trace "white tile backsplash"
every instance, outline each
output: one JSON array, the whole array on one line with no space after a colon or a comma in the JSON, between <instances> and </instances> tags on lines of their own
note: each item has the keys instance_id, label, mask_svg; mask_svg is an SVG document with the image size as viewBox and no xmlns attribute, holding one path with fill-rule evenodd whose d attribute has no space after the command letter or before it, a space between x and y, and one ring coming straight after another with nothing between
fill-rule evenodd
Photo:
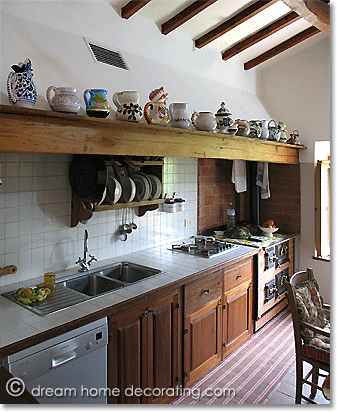
<instances>
[{"instance_id":1,"label":"white tile backsplash","mask_svg":"<svg viewBox=\"0 0 337 412\"><path fill-rule=\"evenodd\" d=\"M12 264L17 265L18 271L13 275L6 275L0 278L0 287L16 282L20 283L42 275L48 271L61 271L75 266L75 262L83 253L84 229L89 231L89 253L100 260L142 250L158 244L163 244L193 235L197 230L197 159L181 158L164 158L163 192L170 195L174 192L185 200L185 211L170 214L161 211L161 206L156 211L148 211L143 217L133 216L132 210L128 210L128 220L134 220L138 228L129 235L125 243L117 239L116 232L122 220L123 210L114 210L94 213L93 217L85 225L80 223L74 228L70 228L71 214L71 190L68 178L68 167L72 156L60 154L0 153L3 183L0 187L0 268ZM192 226L185 229L183 221L188 218L192 220Z\"/></svg>"}]
</instances>

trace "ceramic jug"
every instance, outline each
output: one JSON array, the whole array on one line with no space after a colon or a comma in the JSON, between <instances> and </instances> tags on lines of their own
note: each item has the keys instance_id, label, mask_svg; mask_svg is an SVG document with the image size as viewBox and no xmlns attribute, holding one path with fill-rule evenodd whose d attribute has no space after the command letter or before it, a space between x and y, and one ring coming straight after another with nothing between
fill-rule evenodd
<instances>
[{"instance_id":1,"label":"ceramic jug","mask_svg":"<svg viewBox=\"0 0 337 412\"><path fill-rule=\"evenodd\" d=\"M267 140L268 138L269 133L268 126L268 121L266 120L261 120L261 132L260 139L263 140Z\"/></svg>"},{"instance_id":2,"label":"ceramic jug","mask_svg":"<svg viewBox=\"0 0 337 412\"><path fill-rule=\"evenodd\" d=\"M201 131L206 131L211 132L215 131L217 123L214 115L210 112L196 112L196 111L192 114L191 119L191 121L195 128L196 128Z\"/></svg>"},{"instance_id":3,"label":"ceramic jug","mask_svg":"<svg viewBox=\"0 0 337 412\"><path fill-rule=\"evenodd\" d=\"M61 87L57 88L54 86L49 86L46 92L47 99L50 106L53 111L63 112L76 114L80 111L81 107L80 101L76 94L76 89L69 87ZM52 92L54 92L54 96L52 98Z\"/></svg>"},{"instance_id":4,"label":"ceramic jug","mask_svg":"<svg viewBox=\"0 0 337 412\"><path fill-rule=\"evenodd\" d=\"M32 72L31 61L27 58L23 63L21 62L17 65L13 65L12 68L15 71L10 73L7 79L7 88L8 96L11 102L12 103L19 107L33 108L36 104L37 94L36 88L32 79L33 74Z\"/></svg>"},{"instance_id":5,"label":"ceramic jug","mask_svg":"<svg viewBox=\"0 0 337 412\"><path fill-rule=\"evenodd\" d=\"M187 115L187 103L171 103L169 107L170 115L171 120L170 125L174 127L186 129L189 127L190 121Z\"/></svg>"},{"instance_id":6,"label":"ceramic jug","mask_svg":"<svg viewBox=\"0 0 337 412\"><path fill-rule=\"evenodd\" d=\"M261 122L257 120L253 120L249 121L250 130L249 137L254 138L260 138L262 131L262 129Z\"/></svg>"},{"instance_id":7,"label":"ceramic jug","mask_svg":"<svg viewBox=\"0 0 337 412\"><path fill-rule=\"evenodd\" d=\"M286 143L287 141L287 133L286 126L284 122L279 122L278 124L280 128L280 140L279 138L280 143Z\"/></svg>"},{"instance_id":8,"label":"ceramic jug","mask_svg":"<svg viewBox=\"0 0 337 412\"><path fill-rule=\"evenodd\" d=\"M86 112L89 117L105 118L110 114L110 110L107 98L107 90L101 89L86 89L83 95L86 107Z\"/></svg>"},{"instance_id":9,"label":"ceramic jug","mask_svg":"<svg viewBox=\"0 0 337 412\"><path fill-rule=\"evenodd\" d=\"M149 97L151 101L146 104L144 108L144 117L148 124L153 124L168 125L170 118L168 109L166 105L167 95L164 91L163 87L159 88L161 89L156 89L150 93Z\"/></svg>"},{"instance_id":10,"label":"ceramic jug","mask_svg":"<svg viewBox=\"0 0 337 412\"><path fill-rule=\"evenodd\" d=\"M223 101L220 106L220 107L215 115L217 124L217 129L218 133L227 133L229 126L233 125L233 120L229 117L231 114L227 108L225 108L225 104Z\"/></svg>"},{"instance_id":11,"label":"ceramic jug","mask_svg":"<svg viewBox=\"0 0 337 412\"><path fill-rule=\"evenodd\" d=\"M237 119L236 122L238 129L236 135L241 136L247 137L249 135L250 131L250 127L248 121L246 120Z\"/></svg>"},{"instance_id":12,"label":"ceramic jug","mask_svg":"<svg viewBox=\"0 0 337 412\"><path fill-rule=\"evenodd\" d=\"M279 141L280 137L280 128L278 124L273 120L270 120L268 124L268 128L269 132L268 140L273 141ZM274 126L271 125L274 124Z\"/></svg>"},{"instance_id":13,"label":"ceramic jug","mask_svg":"<svg viewBox=\"0 0 337 412\"><path fill-rule=\"evenodd\" d=\"M138 91L123 91L121 92L116 92L113 96L113 102L117 108L116 114L116 118L120 120L136 122L140 122L143 116L141 107L139 104L139 95Z\"/></svg>"}]
</instances>

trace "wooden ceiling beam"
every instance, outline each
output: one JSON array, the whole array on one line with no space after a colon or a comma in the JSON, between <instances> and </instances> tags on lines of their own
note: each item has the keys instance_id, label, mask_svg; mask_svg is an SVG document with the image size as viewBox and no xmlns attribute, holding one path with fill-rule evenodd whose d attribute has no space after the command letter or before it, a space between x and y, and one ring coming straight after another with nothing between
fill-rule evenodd
<instances>
[{"instance_id":1,"label":"wooden ceiling beam","mask_svg":"<svg viewBox=\"0 0 337 412\"><path fill-rule=\"evenodd\" d=\"M316 34L320 32L320 30L313 26L312 26L307 29L303 31L283 42L273 48L251 60L245 63L244 64L244 70L248 70L260 64L273 57L294 46Z\"/></svg>"},{"instance_id":2,"label":"wooden ceiling beam","mask_svg":"<svg viewBox=\"0 0 337 412\"><path fill-rule=\"evenodd\" d=\"M316 27L321 30L324 34L330 35L330 7L328 3L324 1L318 0L283 0L281 1L293 10L293 11L297 12L300 16L306 20L312 25Z\"/></svg>"},{"instance_id":3,"label":"wooden ceiling beam","mask_svg":"<svg viewBox=\"0 0 337 412\"><path fill-rule=\"evenodd\" d=\"M209 6L216 2L218 0L211 0L207 1L196 1L191 4L170 19L163 23L161 27L162 34L166 35L187 21L192 18L199 13Z\"/></svg>"},{"instance_id":4,"label":"wooden ceiling beam","mask_svg":"<svg viewBox=\"0 0 337 412\"><path fill-rule=\"evenodd\" d=\"M235 15L207 33L195 40L195 47L201 48L223 35L235 27L246 21L257 14L273 4L278 0L265 0L263 1L257 1L237 14Z\"/></svg>"},{"instance_id":5,"label":"wooden ceiling beam","mask_svg":"<svg viewBox=\"0 0 337 412\"><path fill-rule=\"evenodd\" d=\"M226 61L227 60L250 47L262 40L273 34L301 18L297 13L292 11L287 14L281 18L265 27L252 35L237 43L231 47L226 50L222 52L222 59Z\"/></svg>"},{"instance_id":6,"label":"wooden ceiling beam","mask_svg":"<svg viewBox=\"0 0 337 412\"><path fill-rule=\"evenodd\" d=\"M152 0L143 0L145 1L139 0L130 0L126 5L122 7L121 12L121 16L126 19L130 18L133 15L148 3Z\"/></svg>"}]
</instances>

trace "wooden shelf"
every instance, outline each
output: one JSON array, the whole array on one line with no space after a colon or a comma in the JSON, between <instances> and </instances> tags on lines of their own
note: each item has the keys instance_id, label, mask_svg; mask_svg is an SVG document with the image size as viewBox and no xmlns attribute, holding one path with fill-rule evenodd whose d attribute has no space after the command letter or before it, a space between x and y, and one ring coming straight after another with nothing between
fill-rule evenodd
<instances>
[{"instance_id":1,"label":"wooden shelf","mask_svg":"<svg viewBox=\"0 0 337 412\"><path fill-rule=\"evenodd\" d=\"M273 163L299 164L299 148L304 150L305 146L295 146L245 137L160 126L106 119L97 119L84 116L32 109L19 108L7 105L0 105L0 152L59 153L102 154L140 156L152 156L206 158L241 159L251 161L267 161Z\"/></svg>"}]
</instances>

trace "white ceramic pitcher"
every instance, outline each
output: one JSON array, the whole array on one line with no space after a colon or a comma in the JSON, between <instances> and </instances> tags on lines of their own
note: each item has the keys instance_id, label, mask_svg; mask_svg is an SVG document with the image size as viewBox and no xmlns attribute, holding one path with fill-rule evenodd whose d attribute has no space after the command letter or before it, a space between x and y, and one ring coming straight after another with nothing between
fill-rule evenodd
<instances>
[{"instance_id":1,"label":"white ceramic pitcher","mask_svg":"<svg viewBox=\"0 0 337 412\"><path fill-rule=\"evenodd\" d=\"M170 125L174 127L186 129L189 127L190 121L187 114L187 103L171 103L169 107L170 115L171 120Z\"/></svg>"},{"instance_id":2,"label":"white ceramic pitcher","mask_svg":"<svg viewBox=\"0 0 337 412\"><path fill-rule=\"evenodd\" d=\"M192 124L199 130L202 131L207 131L212 132L215 130L217 123L214 114L210 112L196 112L196 111L192 114L191 119Z\"/></svg>"},{"instance_id":3,"label":"white ceramic pitcher","mask_svg":"<svg viewBox=\"0 0 337 412\"><path fill-rule=\"evenodd\" d=\"M55 86L49 86L46 92L46 96L49 104L52 110L54 111L77 114L80 111L81 107L80 101L76 94L76 89L69 87L60 87L56 88ZM52 98L52 92L54 92L54 96Z\"/></svg>"},{"instance_id":4,"label":"white ceramic pitcher","mask_svg":"<svg viewBox=\"0 0 337 412\"><path fill-rule=\"evenodd\" d=\"M113 96L113 102L117 108L116 114L116 118L120 120L136 122L140 122L143 115L141 106L139 104L139 91L123 91L121 92L116 92Z\"/></svg>"}]
</instances>

